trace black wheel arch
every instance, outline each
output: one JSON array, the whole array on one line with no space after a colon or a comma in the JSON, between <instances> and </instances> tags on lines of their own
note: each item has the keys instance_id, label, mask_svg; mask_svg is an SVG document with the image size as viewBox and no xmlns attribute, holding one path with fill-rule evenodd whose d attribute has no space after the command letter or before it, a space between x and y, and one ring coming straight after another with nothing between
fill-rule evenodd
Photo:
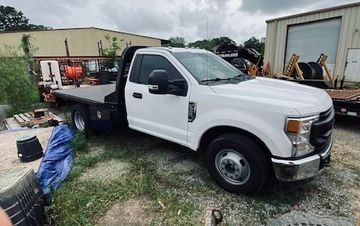
<instances>
[{"instance_id":1,"label":"black wheel arch","mask_svg":"<svg viewBox=\"0 0 360 226\"><path fill-rule=\"evenodd\" d=\"M266 157L270 160L273 155L271 153L269 149L263 141L258 137L252 133L246 130L241 129L241 128L229 126L217 126L209 129L202 135L199 145L198 150L202 152L206 152L207 149L211 142L215 139L220 136L228 133L232 133L241 134L246 136L253 140L261 146L265 153Z\"/></svg>"}]
</instances>

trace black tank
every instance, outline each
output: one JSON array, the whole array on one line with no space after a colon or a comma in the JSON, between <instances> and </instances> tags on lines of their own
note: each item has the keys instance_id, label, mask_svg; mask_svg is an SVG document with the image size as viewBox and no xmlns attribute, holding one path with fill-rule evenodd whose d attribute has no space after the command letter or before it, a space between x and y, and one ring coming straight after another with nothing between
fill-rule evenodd
<instances>
[{"instance_id":1,"label":"black tank","mask_svg":"<svg viewBox=\"0 0 360 226\"><path fill-rule=\"evenodd\" d=\"M10 218L13 225L20 226L27 226L44 225L45 218L44 215L44 203L42 197L42 191L38 184L36 180L34 171L27 167L21 167L13 169L0 171L0 205L5 211Z\"/></svg>"}]
</instances>

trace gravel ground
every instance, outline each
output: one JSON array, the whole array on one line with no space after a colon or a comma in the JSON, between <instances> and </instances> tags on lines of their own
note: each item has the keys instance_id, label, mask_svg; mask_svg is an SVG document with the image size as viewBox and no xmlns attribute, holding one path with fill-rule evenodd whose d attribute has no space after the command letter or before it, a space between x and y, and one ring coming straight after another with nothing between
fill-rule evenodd
<instances>
[{"instance_id":1,"label":"gravel ground","mask_svg":"<svg viewBox=\"0 0 360 226\"><path fill-rule=\"evenodd\" d=\"M172 172L178 172L182 170L191 162L190 166L191 170L187 170L180 174L180 178L191 188L191 186L203 186L208 189L204 192L194 193L189 189L183 194L190 203L196 203L199 207L196 215L201 215L206 207L211 206L215 206L222 210L224 217L224 221L229 224L237 224L241 222L248 224L263 224L274 218L280 217L283 214L293 211L298 211L301 213L310 213L325 217L332 216L357 218L356 214L360 212L359 200L360 188L360 146L358 143L360 140L360 120L355 118L343 118L337 117L334 132L334 143L332 155L332 166L318 179L301 187L294 191L289 192L280 185L276 184L268 188L264 194L256 195L248 197L234 195L213 187L212 179L210 179L204 166L200 162L191 160L187 152L174 154L174 150L167 154L169 147L158 150L158 153L153 153L148 157L158 164L158 171L167 173Z\"/></svg>"},{"instance_id":2,"label":"gravel ground","mask_svg":"<svg viewBox=\"0 0 360 226\"><path fill-rule=\"evenodd\" d=\"M263 225L283 216L289 217L293 214L300 216L315 216L326 219L341 219L355 222L356 218L360 219L360 144L360 119L337 117L335 125L331 167L318 178L311 182L289 191L279 184L268 185L261 194L245 195L236 195L227 192L218 187L210 177L200 155L174 144L136 132L128 132L122 135L107 137L102 141L90 142L90 149L86 156L102 156L107 157L111 156L112 160L101 160L95 165L85 170L78 180L92 181L96 178L111 178L118 180L121 176L126 177L127 173L132 173L126 169L133 167L139 162L146 162L150 169L154 169L152 180L156 179L154 185L161 195L155 199L145 193L141 194L147 199L150 197L148 204L141 207L148 210L146 216L150 219L157 219L152 223L167 225L204 225L204 213L207 207L215 207L222 212L224 219L224 225ZM100 216L95 221L109 215L117 222L116 215L111 214L114 210L109 205L109 214ZM124 167L129 160L129 166Z\"/></svg>"},{"instance_id":3,"label":"gravel ground","mask_svg":"<svg viewBox=\"0 0 360 226\"><path fill-rule=\"evenodd\" d=\"M122 177L123 175L128 173L129 168L129 164L125 162L123 162L116 160L112 160L105 162L101 162L95 165L94 167L87 170L83 173L82 174L79 179L81 181L90 181L108 183L112 181L116 180Z\"/></svg>"}]
</instances>

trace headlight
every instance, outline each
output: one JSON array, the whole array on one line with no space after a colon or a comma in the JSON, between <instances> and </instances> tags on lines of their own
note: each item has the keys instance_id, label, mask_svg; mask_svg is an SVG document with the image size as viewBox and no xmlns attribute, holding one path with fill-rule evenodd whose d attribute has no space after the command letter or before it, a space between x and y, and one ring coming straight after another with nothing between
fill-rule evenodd
<instances>
[{"instance_id":1,"label":"headlight","mask_svg":"<svg viewBox=\"0 0 360 226\"><path fill-rule=\"evenodd\" d=\"M290 140L292 144L292 157L296 157L304 155L313 151L314 147L310 144L310 136L312 123L318 120L319 116L317 115L313 116L304 118L289 118L286 120L285 131Z\"/></svg>"}]
</instances>

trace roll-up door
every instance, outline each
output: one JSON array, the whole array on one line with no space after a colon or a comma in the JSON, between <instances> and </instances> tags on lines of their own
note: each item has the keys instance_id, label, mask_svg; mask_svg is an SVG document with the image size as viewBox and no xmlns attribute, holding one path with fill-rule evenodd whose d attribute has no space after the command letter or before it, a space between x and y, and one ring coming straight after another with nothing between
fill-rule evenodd
<instances>
[{"instance_id":1,"label":"roll-up door","mask_svg":"<svg viewBox=\"0 0 360 226\"><path fill-rule=\"evenodd\" d=\"M292 25L288 26L287 36L286 55L285 63L289 62L290 57L294 53L300 56L300 62L307 62L316 61L322 52L328 56L327 63L332 72L334 72L336 57L338 46L339 39L341 26L341 18L337 18L335 19L331 19L314 22L303 24Z\"/></svg>"}]
</instances>

